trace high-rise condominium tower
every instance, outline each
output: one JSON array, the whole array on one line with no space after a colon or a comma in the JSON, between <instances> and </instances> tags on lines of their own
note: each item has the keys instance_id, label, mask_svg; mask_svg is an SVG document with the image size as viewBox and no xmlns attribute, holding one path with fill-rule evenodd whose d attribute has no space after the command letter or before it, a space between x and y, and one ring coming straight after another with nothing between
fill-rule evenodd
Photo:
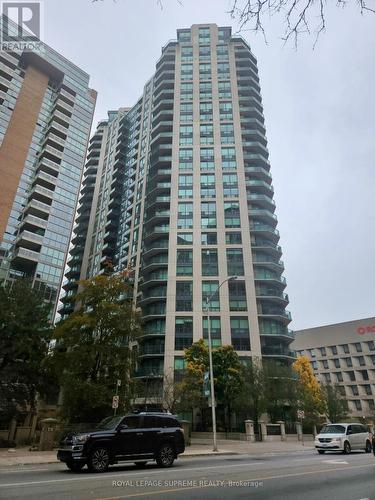
<instances>
[{"instance_id":1,"label":"high-rise condominium tower","mask_svg":"<svg viewBox=\"0 0 375 500\"><path fill-rule=\"evenodd\" d=\"M242 357L261 356L287 363L294 358L288 347L293 338L287 327L291 317L284 307L288 305L278 233L256 59L244 39L231 36L231 29L209 24L178 30L177 41L171 41L163 49L153 77L146 85L142 96L133 108L110 112L108 121L100 122L90 143L68 272L64 287L66 294L61 312L63 316L73 311L68 299L77 289L77 280L104 272L110 260L116 272L128 267L134 271L135 295L144 319L144 333L139 343L139 366L135 375L145 382L145 390L155 395L160 388L163 374L175 370L175 377L183 367L183 350L202 337L207 338L206 298L210 297L210 323L214 346L231 343ZM234 275L238 279L225 281Z\"/></svg>"},{"instance_id":2,"label":"high-rise condominium tower","mask_svg":"<svg viewBox=\"0 0 375 500\"><path fill-rule=\"evenodd\" d=\"M89 89L89 76L79 68L49 47L44 44L41 52L11 52L0 51L0 173L2 185L0 196L0 280L12 280L20 276L32 278L35 288L42 291L46 299L55 303L61 283L86 153L97 93ZM4 22L6 18L0 17L0 30L13 24ZM15 35L19 29L14 25Z\"/></svg>"}]
</instances>

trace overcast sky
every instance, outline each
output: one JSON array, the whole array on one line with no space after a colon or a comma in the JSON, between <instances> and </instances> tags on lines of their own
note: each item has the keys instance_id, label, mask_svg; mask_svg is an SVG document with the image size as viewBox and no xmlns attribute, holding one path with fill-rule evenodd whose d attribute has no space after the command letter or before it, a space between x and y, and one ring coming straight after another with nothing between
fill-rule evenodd
<instances>
[{"instance_id":1,"label":"overcast sky","mask_svg":"<svg viewBox=\"0 0 375 500\"><path fill-rule=\"evenodd\" d=\"M375 19L375 15L361 16L353 6L343 9L331 7L328 13L327 32L321 36L314 51L312 37L301 42L296 52L291 44L285 47L279 37L283 26L275 20L269 27L267 46L262 37L249 32L243 33L258 60L278 216L290 302L289 308L293 317L292 328L297 329L375 316ZM90 0L45 0L45 41L91 74L91 86L99 92L95 121L106 117L107 110L133 105L141 94L145 82L152 74L163 44L176 37L176 29L206 22L237 28L236 22L228 15L230 0L163 0L163 10L155 0L105 0L92 4Z\"/></svg>"}]
</instances>

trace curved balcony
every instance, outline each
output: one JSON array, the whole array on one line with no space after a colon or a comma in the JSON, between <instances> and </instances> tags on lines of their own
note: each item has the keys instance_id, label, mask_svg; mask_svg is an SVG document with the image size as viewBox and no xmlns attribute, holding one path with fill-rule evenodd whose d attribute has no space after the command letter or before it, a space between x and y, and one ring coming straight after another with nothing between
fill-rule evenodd
<instances>
[{"instance_id":1,"label":"curved balcony","mask_svg":"<svg viewBox=\"0 0 375 500\"><path fill-rule=\"evenodd\" d=\"M262 167L252 166L245 166L245 174L246 178L253 180L261 180L270 184L271 184L272 180L272 177L268 170Z\"/></svg>"},{"instance_id":2,"label":"curved balcony","mask_svg":"<svg viewBox=\"0 0 375 500\"><path fill-rule=\"evenodd\" d=\"M138 355L139 357L160 356L164 356L165 352L165 348L164 344L160 344L155 345L149 344L141 344L139 347L138 351Z\"/></svg>"},{"instance_id":3,"label":"curved balcony","mask_svg":"<svg viewBox=\"0 0 375 500\"><path fill-rule=\"evenodd\" d=\"M149 188L146 194L147 197L151 197L154 194L162 194L166 191L170 192L171 184L170 182L158 182L154 183L149 183Z\"/></svg>"},{"instance_id":4,"label":"curved balcony","mask_svg":"<svg viewBox=\"0 0 375 500\"><path fill-rule=\"evenodd\" d=\"M250 224L250 234L253 235L258 235L262 237L265 237L275 242L275 243L279 241L280 236L279 235L279 231L272 226L271 225L261 224Z\"/></svg>"},{"instance_id":5,"label":"curved balcony","mask_svg":"<svg viewBox=\"0 0 375 500\"><path fill-rule=\"evenodd\" d=\"M148 214L148 215L144 222L145 226L152 225L158 223L158 224L165 223L169 223L170 214L170 210L157 210L152 213L154 214Z\"/></svg>"},{"instance_id":6,"label":"curved balcony","mask_svg":"<svg viewBox=\"0 0 375 500\"><path fill-rule=\"evenodd\" d=\"M284 271L284 264L282 260L272 258L271 256L262 256L264 255L259 256L255 254L255 256L253 253L253 264L255 265L262 266L265 268L273 270L280 273Z\"/></svg>"},{"instance_id":7,"label":"curved balcony","mask_svg":"<svg viewBox=\"0 0 375 500\"><path fill-rule=\"evenodd\" d=\"M145 261L142 264L141 270L142 274L150 272L158 268L163 268L168 266L168 255L166 254L159 254L161 255L156 255Z\"/></svg>"},{"instance_id":8,"label":"curved balcony","mask_svg":"<svg viewBox=\"0 0 375 500\"><path fill-rule=\"evenodd\" d=\"M247 198L250 202L254 203L258 206L260 206L267 210L274 211L276 206L274 201L273 200L273 199L266 195L262 194L255 194L247 192Z\"/></svg>"},{"instance_id":9,"label":"curved balcony","mask_svg":"<svg viewBox=\"0 0 375 500\"><path fill-rule=\"evenodd\" d=\"M161 99L156 102L154 102L153 107L153 119L154 121L158 117L159 113L164 113L171 114L173 119L173 108L174 100L172 95L172 98L169 98Z\"/></svg>"},{"instance_id":10,"label":"curved balcony","mask_svg":"<svg viewBox=\"0 0 375 500\"><path fill-rule=\"evenodd\" d=\"M267 144L267 140L265 134L262 130L256 129L257 128L246 127L241 124L241 132L243 144L250 139L260 143L262 146L266 148Z\"/></svg>"},{"instance_id":11,"label":"curved balcony","mask_svg":"<svg viewBox=\"0 0 375 500\"><path fill-rule=\"evenodd\" d=\"M286 288L286 281L285 277L281 276L277 275L279 274L269 272L267 269L259 269L255 268L254 271L254 277L255 281L278 285L282 288Z\"/></svg>"},{"instance_id":12,"label":"curved balcony","mask_svg":"<svg viewBox=\"0 0 375 500\"><path fill-rule=\"evenodd\" d=\"M165 239L160 239L153 242L148 245L143 247L142 254L144 260L148 259L150 257L155 254L164 253L168 251L169 241L168 237Z\"/></svg>"},{"instance_id":13,"label":"curved balcony","mask_svg":"<svg viewBox=\"0 0 375 500\"><path fill-rule=\"evenodd\" d=\"M258 302L258 312L257 312L259 319L268 319L275 320L282 324L286 325L290 323L292 318L290 312L282 308L276 307L268 307L269 304L261 303L260 305Z\"/></svg>"},{"instance_id":14,"label":"curved balcony","mask_svg":"<svg viewBox=\"0 0 375 500\"><path fill-rule=\"evenodd\" d=\"M161 285L162 286L158 286L151 288L150 287L147 291L143 291L141 296L138 300L138 303L140 307L144 307L148 304L150 304L156 302L161 302L166 300L167 286Z\"/></svg>"},{"instance_id":15,"label":"curved balcony","mask_svg":"<svg viewBox=\"0 0 375 500\"><path fill-rule=\"evenodd\" d=\"M257 250L264 252L266 252L271 255L278 259L282 256L282 251L281 246L280 246L271 241L265 239L259 238L260 239L256 238L251 243L251 248Z\"/></svg>"},{"instance_id":16,"label":"curved balcony","mask_svg":"<svg viewBox=\"0 0 375 500\"><path fill-rule=\"evenodd\" d=\"M143 308L142 309L142 317L144 321L148 321L149 319L158 318L159 316L163 317L166 313L166 305L167 304L164 303L160 304L152 304L148 305Z\"/></svg>"},{"instance_id":17,"label":"curved balcony","mask_svg":"<svg viewBox=\"0 0 375 500\"><path fill-rule=\"evenodd\" d=\"M150 273L147 277L143 277L143 280L140 281L139 286L142 291L147 289L156 285L161 285L168 281L168 273L165 271L155 271Z\"/></svg>"},{"instance_id":18,"label":"curved balcony","mask_svg":"<svg viewBox=\"0 0 375 500\"><path fill-rule=\"evenodd\" d=\"M294 351L292 351L284 347L272 346L265 346L261 348L262 356L269 358L284 358L290 362L294 361L296 357Z\"/></svg>"},{"instance_id":19,"label":"curved balcony","mask_svg":"<svg viewBox=\"0 0 375 500\"><path fill-rule=\"evenodd\" d=\"M272 287L264 288L264 289L257 287L256 292L256 298L262 301L268 301L279 304L284 307L289 303L289 298L287 294L276 288L272 289Z\"/></svg>"},{"instance_id":20,"label":"curved balcony","mask_svg":"<svg viewBox=\"0 0 375 500\"><path fill-rule=\"evenodd\" d=\"M164 207L169 207L170 203L170 196L157 196L152 199L146 201L146 205L145 208L148 209L152 207L154 207L155 210L157 206Z\"/></svg>"},{"instance_id":21,"label":"curved balcony","mask_svg":"<svg viewBox=\"0 0 375 500\"><path fill-rule=\"evenodd\" d=\"M152 176L149 177L149 181L148 181L150 184L158 181L170 179L171 173L171 169L167 168L168 169L159 169L154 172L152 172Z\"/></svg>"},{"instance_id":22,"label":"curved balcony","mask_svg":"<svg viewBox=\"0 0 375 500\"><path fill-rule=\"evenodd\" d=\"M254 163L258 164L255 166L265 166L265 168L270 168L270 163L268 159L265 155L258 153L249 153L245 151L244 150L243 158L246 163L246 164L250 164Z\"/></svg>"},{"instance_id":23,"label":"curved balcony","mask_svg":"<svg viewBox=\"0 0 375 500\"><path fill-rule=\"evenodd\" d=\"M141 368L135 371L133 375L133 378L162 378L164 375L164 371L163 367L158 367L156 368Z\"/></svg>"},{"instance_id":24,"label":"curved balcony","mask_svg":"<svg viewBox=\"0 0 375 500\"><path fill-rule=\"evenodd\" d=\"M251 106L243 104L240 104L239 111L240 109L241 122L243 122L243 117L247 118L251 118L259 120L263 125L264 121L264 116L262 112L260 110L258 106ZM245 100L248 101L248 98Z\"/></svg>"},{"instance_id":25,"label":"curved balcony","mask_svg":"<svg viewBox=\"0 0 375 500\"><path fill-rule=\"evenodd\" d=\"M249 179L251 180L246 180L246 187L250 188L250 192L256 194L256 193L263 194L268 195L266 196L272 197L274 193L274 189L272 185L262 180L257 180Z\"/></svg>"},{"instance_id":26,"label":"curved balcony","mask_svg":"<svg viewBox=\"0 0 375 500\"><path fill-rule=\"evenodd\" d=\"M266 132L266 130L264 124L264 120L261 120L256 117L253 117L241 116L240 122L241 124L241 128L248 128L249 126L253 129L259 130L265 138Z\"/></svg>"}]
</instances>

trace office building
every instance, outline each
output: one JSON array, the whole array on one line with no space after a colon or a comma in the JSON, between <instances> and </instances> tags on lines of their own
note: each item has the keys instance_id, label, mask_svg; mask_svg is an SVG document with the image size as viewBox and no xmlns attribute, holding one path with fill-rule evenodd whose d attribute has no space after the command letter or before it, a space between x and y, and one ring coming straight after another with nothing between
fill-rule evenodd
<instances>
[{"instance_id":1,"label":"office building","mask_svg":"<svg viewBox=\"0 0 375 500\"><path fill-rule=\"evenodd\" d=\"M214 347L231 343L243 359L254 355L288 364L295 358L288 346L294 337L288 329L290 316L286 308L288 303L279 238L257 65L256 60L245 40L231 35L231 28L208 24L177 30L177 39L164 46L153 77L146 83L141 97L132 108L110 112L108 120L100 122L90 142L72 248L68 262L69 268L64 285L65 295L60 313L64 317L74 310L69 298L77 291L77 280L105 272L110 262L115 272L128 268L132 270L137 304L142 310L145 331L139 342L139 362L135 376L144 381L147 392L152 383L152 394L160 392L163 375L172 371L176 377L184 369L183 350L202 337L207 339L206 297L210 297L210 322Z\"/></svg>"},{"instance_id":2,"label":"office building","mask_svg":"<svg viewBox=\"0 0 375 500\"><path fill-rule=\"evenodd\" d=\"M35 288L42 292L46 300L55 304L61 284L74 218L97 93L89 88L89 75L43 43L43 50L39 52L0 52L0 173L2 184L0 196L0 279L10 281L19 277L27 277L31 279ZM5 29L4 18L0 17L1 29ZM16 34L18 27L10 23Z\"/></svg>"},{"instance_id":3,"label":"office building","mask_svg":"<svg viewBox=\"0 0 375 500\"><path fill-rule=\"evenodd\" d=\"M292 346L297 355L306 355L310 360L315 374L322 384L337 384L340 388L342 394L347 400L351 416L359 418L365 416L374 420L375 414L375 317L295 331L295 339Z\"/></svg>"}]
</instances>

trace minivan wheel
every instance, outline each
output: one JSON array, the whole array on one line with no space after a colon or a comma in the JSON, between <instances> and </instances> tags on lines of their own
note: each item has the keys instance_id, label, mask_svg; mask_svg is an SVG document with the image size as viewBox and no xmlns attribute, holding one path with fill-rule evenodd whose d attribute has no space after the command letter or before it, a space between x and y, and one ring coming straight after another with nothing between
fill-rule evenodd
<instances>
[{"instance_id":1,"label":"minivan wheel","mask_svg":"<svg viewBox=\"0 0 375 500\"><path fill-rule=\"evenodd\" d=\"M67 462L66 464L67 468L74 472L80 472L84 466L85 464L81 462Z\"/></svg>"},{"instance_id":2,"label":"minivan wheel","mask_svg":"<svg viewBox=\"0 0 375 500\"><path fill-rule=\"evenodd\" d=\"M351 451L351 447L348 441L345 441L344 446L343 453L345 454L349 454Z\"/></svg>"},{"instance_id":3,"label":"minivan wheel","mask_svg":"<svg viewBox=\"0 0 375 500\"><path fill-rule=\"evenodd\" d=\"M370 441L367 440L366 443L365 452L367 453L371 453L372 449L372 445L371 445Z\"/></svg>"},{"instance_id":4,"label":"minivan wheel","mask_svg":"<svg viewBox=\"0 0 375 500\"><path fill-rule=\"evenodd\" d=\"M163 444L165 445L162 445L157 453L156 457L156 461L158 465L165 468L170 467L171 467L174 461L175 455L174 449L172 445L168 444Z\"/></svg>"},{"instance_id":5,"label":"minivan wheel","mask_svg":"<svg viewBox=\"0 0 375 500\"><path fill-rule=\"evenodd\" d=\"M325 450L318 450L319 455L320 454L324 454L325 452Z\"/></svg>"},{"instance_id":6,"label":"minivan wheel","mask_svg":"<svg viewBox=\"0 0 375 500\"><path fill-rule=\"evenodd\" d=\"M110 460L109 452L107 448L103 447L98 447L93 450L89 455L88 466L90 472L105 472L108 468Z\"/></svg>"}]
</instances>

